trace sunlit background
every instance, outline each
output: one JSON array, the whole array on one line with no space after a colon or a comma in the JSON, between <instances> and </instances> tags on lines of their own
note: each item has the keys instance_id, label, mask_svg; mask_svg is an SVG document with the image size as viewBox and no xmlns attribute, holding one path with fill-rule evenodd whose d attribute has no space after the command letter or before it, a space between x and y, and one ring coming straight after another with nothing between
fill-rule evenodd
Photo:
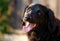
<instances>
[{"instance_id":1,"label":"sunlit background","mask_svg":"<svg viewBox=\"0 0 60 41\"><path fill-rule=\"evenodd\" d=\"M0 41L28 41L28 39L25 32L22 31L22 20L24 13L23 13L26 6L32 3L38 3L43 5L53 10L54 12L55 17L59 19L60 19L60 0L0 0Z\"/></svg>"}]
</instances>

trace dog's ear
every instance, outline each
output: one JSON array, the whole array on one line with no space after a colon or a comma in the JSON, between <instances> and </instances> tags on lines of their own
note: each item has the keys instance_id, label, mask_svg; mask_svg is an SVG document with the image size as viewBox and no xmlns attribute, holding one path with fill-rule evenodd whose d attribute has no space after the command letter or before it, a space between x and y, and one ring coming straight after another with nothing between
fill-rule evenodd
<instances>
[{"instance_id":1,"label":"dog's ear","mask_svg":"<svg viewBox=\"0 0 60 41\"><path fill-rule=\"evenodd\" d=\"M54 12L50 9L49 8L45 11L47 11L47 17L48 21L52 21L54 18Z\"/></svg>"},{"instance_id":2,"label":"dog's ear","mask_svg":"<svg viewBox=\"0 0 60 41\"><path fill-rule=\"evenodd\" d=\"M54 30L53 26L54 24L54 18L55 20L54 12L50 9L48 9L47 12L47 18L48 22L47 20L48 26L48 28L51 34Z\"/></svg>"}]
</instances>

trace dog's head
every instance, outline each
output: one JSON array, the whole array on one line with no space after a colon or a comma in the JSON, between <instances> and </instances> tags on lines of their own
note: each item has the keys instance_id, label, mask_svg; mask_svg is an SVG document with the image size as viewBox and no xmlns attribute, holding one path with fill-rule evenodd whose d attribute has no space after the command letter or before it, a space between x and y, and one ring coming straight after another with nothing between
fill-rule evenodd
<instances>
[{"instance_id":1,"label":"dog's head","mask_svg":"<svg viewBox=\"0 0 60 41\"><path fill-rule=\"evenodd\" d=\"M31 5L28 5L30 6L26 7L24 14L24 16L23 21L27 21L31 23L34 23L40 26L40 25L44 25L43 26L48 23L54 19L54 15L52 11L53 10L51 10L48 8L40 4L35 4Z\"/></svg>"}]
</instances>

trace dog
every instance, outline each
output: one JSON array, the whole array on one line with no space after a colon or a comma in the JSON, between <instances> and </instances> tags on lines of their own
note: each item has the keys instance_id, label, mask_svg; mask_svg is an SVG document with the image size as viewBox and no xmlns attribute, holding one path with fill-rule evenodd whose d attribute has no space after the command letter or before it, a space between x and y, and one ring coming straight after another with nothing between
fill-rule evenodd
<instances>
[{"instance_id":1,"label":"dog","mask_svg":"<svg viewBox=\"0 0 60 41\"><path fill-rule=\"evenodd\" d=\"M60 41L60 20L58 19L54 16L54 12L49 8L46 7L47 7L40 4L30 4L29 6L26 7L25 11L24 11L24 18L23 18L23 22L25 23L23 25L26 26L28 23L31 23L34 24L34 28L31 28L31 29L29 27L31 26L27 27L27 28L29 28L29 30L26 29L27 34L29 41ZM26 23L27 22L27 24ZM35 25L35 24L37 24ZM28 22L27 21L28 21Z\"/></svg>"}]
</instances>

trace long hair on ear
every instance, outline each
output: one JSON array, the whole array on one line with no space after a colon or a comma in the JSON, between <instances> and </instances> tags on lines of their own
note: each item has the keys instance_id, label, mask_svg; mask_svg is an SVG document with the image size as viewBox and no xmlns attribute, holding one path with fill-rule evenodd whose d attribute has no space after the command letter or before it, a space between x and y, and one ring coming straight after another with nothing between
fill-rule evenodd
<instances>
[{"instance_id":1,"label":"long hair on ear","mask_svg":"<svg viewBox=\"0 0 60 41\"><path fill-rule=\"evenodd\" d=\"M47 12L47 16L48 28L51 34L55 29L54 26L53 27L55 19L54 12L50 9L48 7Z\"/></svg>"}]
</instances>

